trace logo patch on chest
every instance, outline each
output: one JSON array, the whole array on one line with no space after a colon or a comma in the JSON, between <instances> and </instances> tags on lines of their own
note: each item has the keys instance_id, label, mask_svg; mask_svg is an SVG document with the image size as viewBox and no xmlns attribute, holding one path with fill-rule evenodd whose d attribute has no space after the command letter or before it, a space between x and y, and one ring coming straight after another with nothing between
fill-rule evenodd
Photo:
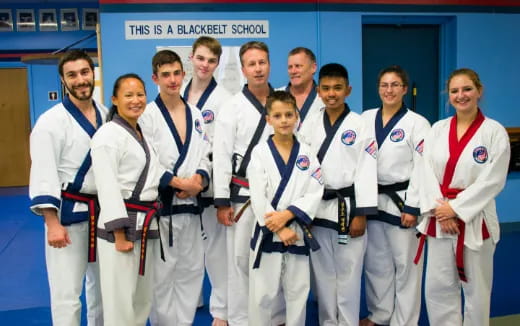
<instances>
[{"instance_id":1,"label":"logo patch on chest","mask_svg":"<svg viewBox=\"0 0 520 326\"><path fill-rule=\"evenodd\" d=\"M296 161L296 165L300 170L304 171L308 169L310 165L310 161L308 157L305 155L301 155L297 157Z\"/></svg>"},{"instance_id":2,"label":"logo patch on chest","mask_svg":"<svg viewBox=\"0 0 520 326\"><path fill-rule=\"evenodd\" d=\"M195 119L194 124L196 131L200 134L202 133L202 129L201 124L199 120L200 119Z\"/></svg>"},{"instance_id":3,"label":"logo patch on chest","mask_svg":"<svg viewBox=\"0 0 520 326\"><path fill-rule=\"evenodd\" d=\"M403 140L405 136L405 133L403 129L394 129L393 131L392 129L390 136L390 140L393 142L399 142Z\"/></svg>"},{"instance_id":4,"label":"logo patch on chest","mask_svg":"<svg viewBox=\"0 0 520 326\"><path fill-rule=\"evenodd\" d=\"M347 130L342 133L341 140L345 145L349 146L354 144L356 139L356 135L355 131L351 130Z\"/></svg>"},{"instance_id":5,"label":"logo patch on chest","mask_svg":"<svg viewBox=\"0 0 520 326\"><path fill-rule=\"evenodd\" d=\"M485 146L479 146L475 148L473 152L473 157L476 163L482 164L485 163L488 159L488 152Z\"/></svg>"},{"instance_id":6,"label":"logo patch on chest","mask_svg":"<svg viewBox=\"0 0 520 326\"><path fill-rule=\"evenodd\" d=\"M202 111L202 114L204 121L205 124L208 124L214 121L215 116L213 111L209 110L206 110Z\"/></svg>"}]
</instances>

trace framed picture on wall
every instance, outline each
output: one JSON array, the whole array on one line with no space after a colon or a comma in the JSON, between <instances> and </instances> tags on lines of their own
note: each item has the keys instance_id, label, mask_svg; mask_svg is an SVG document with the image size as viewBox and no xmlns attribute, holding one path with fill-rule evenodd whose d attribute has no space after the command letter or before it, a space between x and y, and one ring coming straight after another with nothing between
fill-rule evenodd
<instances>
[{"instance_id":1,"label":"framed picture on wall","mask_svg":"<svg viewBox=\"0 0 520 326\"><path fill-rule=\"evenodd\" d=\"M35 22L34 9L18 9L16 10L17 14L17 31L35 31Z\"/></svg>"},{"instance_id":2,"label":"framed picture on wall","mask_svg":"<svg viewBox=\"0 0 520 326\"><path fill-rule=\"evenodd\" d=\"M58 28L57 23L57 16L56 9L40 9L39 12L39 27L40 31L57 31Z\"/></svg>"},{"instance_id":3,"label":"framed picture on wall","mask_svg":"<svg viewBox=\"0 0 520 326\"><path fill-rule=\"evenodd\" d=\"M12 14L10 9L0 9L0 31L13 31L13 23Z\"/></svg>"},{"instance_id":4,"label":"framed picture on wall","mask_svg":"<svg viewBox=\"0 0 520 326\"><path fill-rule=\"evenodd\" d=\"M86 8L81 12L83 13L82 20L82 29L85 30L95 30L96 28L96 24L97 24L99 20L98 9L90 9Z\"/></svg>"},{"instance_id":5,"label":"framed picture on wall","mask_svg":"<svg viewBox=\"0 0 520 326\"><path fill-rule=\"evenodd\" d=\"M73 8L75 9L61 9L60 11L61 15L60 19L61 23L61 30L64 31L74 31L79 30L79 24L78 13L77 9Z\"/></svg>"}]
</instances>

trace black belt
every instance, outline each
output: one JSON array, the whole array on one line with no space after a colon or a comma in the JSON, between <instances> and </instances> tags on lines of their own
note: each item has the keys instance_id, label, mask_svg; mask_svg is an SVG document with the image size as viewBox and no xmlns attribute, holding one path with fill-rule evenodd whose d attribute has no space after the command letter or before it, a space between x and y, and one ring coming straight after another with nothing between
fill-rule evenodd
<instances>
[{"instance_id":1,"label":"black belt","mask_svg":"<svg viewBox=\"0 0 520 326\"><path fill-rule=\"evenodd\" d=\"M200 220L201 226L201 235L204 241L207 239L207 235L205 233L202 222L202 213L204 209L202 202L202 198L199 193L196 198L197 200L197 205L189 204L183 204L170 206L169 208L163 207L160 212L160 216L166 216L169 218L168 231L168 241L169 247L173 247L173 227L172 216L179 214L189 214L198 215Z\"/></svg>"},{"instance_id":2,"label":"black belt","mask_svg":"<svg viewBox=\"0 0 520 326\"><path fill-rule=\"evenodd\" d=\"M322 196L322 200L330 200L337 199L338 203L338 223L337 227L338 233L338 244L347 244L349 236L349 226L352 220L355 216L355 210L356 206L355 197L355 192L354 185L339 189L324 189L324 192ZM349 218L347 218L346 211L346 204L345 197L348 197L350 202L350 211Z\"/></svg>"},{"instance_id":3,"label":"black belt","mask_svg":"<svg viewBox=\"0 0 520 326\"><path fill-rule=\"evenodd\" d=\"M403 200L397 193L397 191L401 191L407 189L409 185L409 180L406 181L387 185L382 185L378 184L378 193L380 194L384 194L390 197L390 198L394 203L396 205L400 212L403 212L404 206L405 204Z\"/></svg>"},{"instance_id":4,"label":"black belt","mask_svg":"<svg viewBox=\"0 0 520 326\"><path fill-rule=\"evenodd\" d=\"M302 228L305 246L298 246L294 245L286 246L281 242L274 242L273 239L274 234L266 227L260 227L257 222L253 236L250 242L250 248L254 251L261 231L262 231L262 235L257 253L253 265L253 269L259 268L262 255L263 252L271 253L272 252L278 252L282 253L287 252L294 254L305 255L309 255L309 248L313 251L320 249L319 243L312 234L308 226L294 218L287 226L291 224L294 220Z\"/></svg>"}]
</instances>

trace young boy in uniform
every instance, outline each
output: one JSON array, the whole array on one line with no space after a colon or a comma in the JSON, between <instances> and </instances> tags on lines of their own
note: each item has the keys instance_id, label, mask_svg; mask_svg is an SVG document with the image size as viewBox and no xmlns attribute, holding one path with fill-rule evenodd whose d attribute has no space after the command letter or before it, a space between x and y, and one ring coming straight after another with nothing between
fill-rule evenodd
<instances>
[{"instance_id":1,"label":"young boy in uniform","mask_svg":"<svg viewBox=\"0 0 520 326\"><path fill-rule=\"evenodd\" d=\"M351 91L347 70L340 64L331 63L321 67L319 74L318 92L326 108L319 113L307 118L301 127L299 136L310 145L320 161L325 188L313 225L313 233L321 248L315 252L311 252L311 262L317 290L320 325L359 325L360 290L363 259L366 247L366 214L377 214L377 179L376 166L377 142L368 134L364 121L359 114L352 112L345 102Z\"/></svg>"},{"instance_id":2,"label":"young boy in uniform","mask_svg":"<svg viewBox=\"0 0 520 326\"><path fill-rule=\"evenodd\" d=\"M309 247L316 251L319 247L308 229L320 202L323 191L321 172L317 158L310 154L310 148L304 144L300 144L292 132L298 121L298 113L295 99L291 94L283 91L276 91L268 99L266 104L267 122L274 128L274 135L254 148L248 168L247 175L250 185L251 204L256 221L253 237L251 242L252 256L250 260L249 313L249 325L271 325L273 307L280 289L283 289L286 309L285 326L305 325L306 304L309 290Z\"/></svg>"}]
</instances>

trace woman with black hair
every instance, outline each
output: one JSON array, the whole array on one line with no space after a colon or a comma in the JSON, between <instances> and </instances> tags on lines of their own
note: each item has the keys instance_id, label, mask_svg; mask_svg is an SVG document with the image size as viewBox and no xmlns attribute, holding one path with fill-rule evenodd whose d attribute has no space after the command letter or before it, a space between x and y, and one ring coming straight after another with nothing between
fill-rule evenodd
<instances>
[{"instance_id":1,"label":"woman with black hair","mask_svg":"<svg viewBox=\"0 0 520 326\"><path fill-rule=\"evenodd\" d=\"M144 83L138 75L126 74L117 79L114 86L112 98L112 107L108 117L109 121L98 131L92 141L91 148L92 161L100 205L100 214L97 230L101 280L101 288L106 326L131 325L145 325L151 308L153 267L152 261L158 236L157 223L154 217L158 207L157 201L159 182L169 183L172 176L162 168L154 152L144 138L137 121L146 106L146 95Z\"/></svg>"}]
</instances>

